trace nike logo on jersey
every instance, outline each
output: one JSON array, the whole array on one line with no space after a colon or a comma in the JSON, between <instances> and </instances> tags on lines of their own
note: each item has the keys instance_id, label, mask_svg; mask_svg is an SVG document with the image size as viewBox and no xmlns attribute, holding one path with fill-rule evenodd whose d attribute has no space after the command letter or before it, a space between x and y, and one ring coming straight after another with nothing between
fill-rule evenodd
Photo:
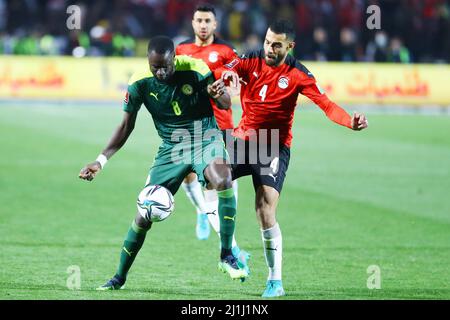
<instances>
[{"instance_id":1,"label":"nike logo on jersey","mask_svg":"<svg viewBox=\"0 0 450 320\"><path fill-rule=\"evenodd\" d=\"M157 101L159 101L158 96L157 98L158 94L157 92L156 94L152 92L151 91L149 95L154 97Z\"/></svg>"},{"instance_id":2,"label":"nike logo on jersey","mask_svg":"<svg viewBox=\"0 0 450 320\"><path fill-rule=\"evenodd\" d=\"M230 220L234 221L235 219L235 217L225 216L224 215L224 220Z\"/></svg>"},{"instance_id":3,"label":"nike logo on jersey","mask_svg":"<svg viewBox=\"0 0 450 320\"><path fill-rule=\"evenodd\" d=\"M266 250L277 251L277 249L278 247L273 248L267 247Z\"/></svg>"},{"instance_id":4,"label":"nike logo on jersey","mask_svg":"<svg viewBox=\"0 0 450 320\"><path fill-rule=\"evenodd\" d=\"M255 72L253 72L253 75L257 78L258 78L258 74Z\"/></svg>"}]
</instances>

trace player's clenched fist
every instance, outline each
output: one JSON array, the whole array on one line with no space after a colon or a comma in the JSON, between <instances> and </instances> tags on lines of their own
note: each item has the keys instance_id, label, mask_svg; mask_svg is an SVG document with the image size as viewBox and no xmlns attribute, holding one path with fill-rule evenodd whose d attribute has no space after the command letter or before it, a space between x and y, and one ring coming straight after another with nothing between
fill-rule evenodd
<instances>
[{"instance_id":1,"label":"player's clenched fist","mask_svg":"<svg viewBox=\"0 0 450 320\"><path fill-rule=\"evenodd\" d=\"M207 90L211 97L215 99L219 98L221 96L225 93L225 87L224 83L222 79L220 79L209 85L208 84Z\"/></svg>"},{"instance_id":2,"label":"player's clenched fist","mask_svg":"<svg viewBox=\"0 0 450 320\"><path fill-rule=\"evenodd\" d=\"M225 83L226 86L235 87L239 87L241 83L245 85L247 84L246 82L242 80L236 72L230 71L224 71L221 76L221 77Z\"/></svg>"},{"instance_id":3,"label":"player's clenched fist","mask_svg":"<svg viewBox=\"0 0 450 320\"><path fill-rule=\"evenodd\" d=\"M97 161L94 162L89 164L82 168L79 174L79 178L84 179L82 180L92 181L97 173L101 170L101 164Z\"/></svg>"},{"instance_id":4,"label":"player's clenched fist","mask_svg":"<svg viewBox=\"0 0 450 320\"><path fill-rule=\"evenodd\" d=\"M366 117L362 114L355 112L352 117L351 122L352 129L358 131L364 129L368 127L368 121Z\"/></svg>"}]
</instances>

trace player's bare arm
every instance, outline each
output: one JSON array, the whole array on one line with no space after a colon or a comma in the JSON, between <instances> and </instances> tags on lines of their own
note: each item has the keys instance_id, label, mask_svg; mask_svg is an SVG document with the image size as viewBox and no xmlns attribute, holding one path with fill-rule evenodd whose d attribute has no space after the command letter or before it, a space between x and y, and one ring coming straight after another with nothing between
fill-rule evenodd
<instances>
[{"instance_id":1,"label":"player's bare arm","mask_svg":"<svg viewBox=\"0 0 450 320\"><path fill-rule=\"evenodd\" d=\"M231 106L231 99L225 87L224 80L220 79L214 82L207 87L208 94L215 100L217 106L221 109L229 109Z\"/></svg>"},{"instance_id":2,"label":"player's bare arm","mask_svg":"<svg viewBox=\"0 0 450 320\"><path fill-rule=\"evenodd\" d=\"M137 112L134 113L124 112L124 116L121 123L116 129L106 148L101 152L107 159L109 159L124 145L134 128L136 120ZM84 179L82 180L92 181L97 173L102 169L101 163L98 160L88 164L82 168L79 174L79 178Z\"/></svg>"},{"instance_id":3,"label":"player's bare arm","mask_svg":"<svg viewBox=\"0 0 450 320\"><path fill-rule=\"evenodd\" d=\"M364 114L356 112L351 116L342 108L328 98L324 93L320 91L318 86L314 78L309 78L305 80L301 94L306 96L324 111L327 117L334 122L349 128L353 130L358 131L362 130L368 127L368 121Z\"/></svg>"}]
</instances>

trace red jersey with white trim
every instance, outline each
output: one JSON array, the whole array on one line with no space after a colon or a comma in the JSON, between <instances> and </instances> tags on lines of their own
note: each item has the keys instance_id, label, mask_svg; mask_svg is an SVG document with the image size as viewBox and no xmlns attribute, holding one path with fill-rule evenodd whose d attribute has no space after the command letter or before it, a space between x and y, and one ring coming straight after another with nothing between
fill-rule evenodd
<instances>
[{"instance_id":1,"label":"red jersey with white trim","mask_svg":"<svg viewBox=\"0 0 450 320\"><path fill-rule=\"evenodd\" d=\"M214 36L214 41L210 45L204 46L199 46L195 44L195 39L190 39L179 44L176 49L176 55L187 55L198 59L202 59L209 67L212 71L230 62L234 59L238 57L233 47L226 42ZM211 101L213 106L214 112L218 125L221 130L230 129L234 128L231 108L227 109L228 110L219 109L213 101Z\"/></svg>"},{"instance_id":2,"label":"red jersey with white trim","mask_svg":"<svg viewBox=\"0 0 450 320\"><path fill-rule=\"evenodd\" d=\"M299 94L305 95L321 108L331 120L341 125L351 128L351 117L347 112L331 101L318 85L311 72L291 55L287 56L284 63L279 66L270 66L266 64L264 57L264 51L260 50L237 58L222 68L215 71L216 78L226 70L232 70L239 74L245 83L241 87L241 102L243 111L241 121L232 134L239 138L247 140L258 134L258 129L278 129L280 142L288 147L292 145L292 127L297 99ZM268 140L271 136L268 131Z\"/></svg>"}]
</instances>

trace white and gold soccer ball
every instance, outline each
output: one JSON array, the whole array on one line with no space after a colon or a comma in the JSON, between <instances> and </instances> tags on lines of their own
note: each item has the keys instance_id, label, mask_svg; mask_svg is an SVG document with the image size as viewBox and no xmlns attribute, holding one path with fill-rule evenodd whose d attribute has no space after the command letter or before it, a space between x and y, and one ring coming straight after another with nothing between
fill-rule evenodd
<instances>
[{"instance_id":1,"label":"white and gold soccer ball","mask_svg":"<svg viewBox=\"0 0 450 320\"><path fill-rule=\"evenodd\" d=\"M140 193L137 200L137 207L139 212L142 217L149 221L154 222L158 222L162 221L166 219L170 216L174 209L174 198L170 191L166 188L162 186L158 185L147 185Z\"/></svg>"}]
</instances>

